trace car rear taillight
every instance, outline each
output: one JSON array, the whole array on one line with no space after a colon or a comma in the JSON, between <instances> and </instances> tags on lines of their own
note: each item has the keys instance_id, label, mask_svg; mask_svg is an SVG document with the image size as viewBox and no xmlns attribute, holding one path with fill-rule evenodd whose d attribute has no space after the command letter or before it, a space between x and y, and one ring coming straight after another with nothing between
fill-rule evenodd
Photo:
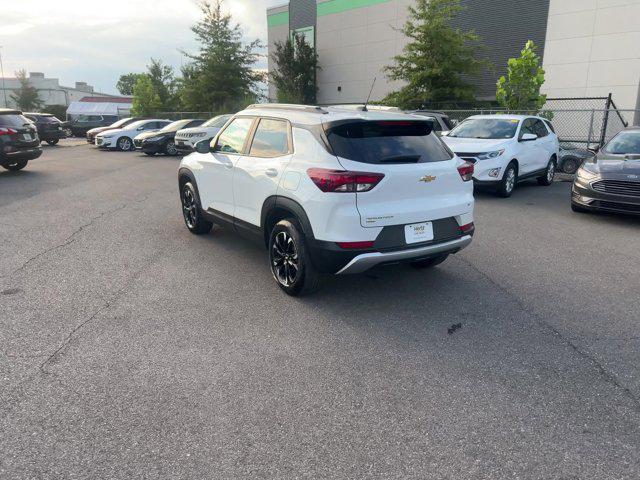
<instances>
[{"instance_id":1,"label":"car rear taillight","mask_svg":"<svg viewBox=\"0 0 640 480\"><path fill-rule=\"evenodd\" d=\"M10 128L4 127L0 127L0 136L3 135L9 135L18 133L17 130Z\"/></svg>"},{"instance_id":2,"label":"car rear taillight","mask_svg":"<svg viewBox=\"0 0 640 480\"><path fill-rule=\"evenodd\" d=\"M462 180L466 182L472 180L472 178L474 171L474 164L469 162L465 162L465 163L461 165L457 168Z\"/></svg>"},{"instance_id":3,"label":"car rear taillight","mask_svg":"<svg viewBox=\"0 0 640 480\"><path fill-rule=\"evenodd\" d=\"M378 173L347 171L313 168L306 170L310 178L322 192L328 192L345 193L354 192L366 192L371 190L384 178L384 174Z\"/></svg>"},{"instance_id":4,"label":"car rear taillight","mask_svg":"<svg viewBox=\"0 0 640 480\"><path fill-rule=\"evenodd\" d=\"M372 248L374 245L374 241L360 241L358 242L337 242L337 244L340 248L347 249L365 249Z\"/></svg>"},{"instance_id":5,"label":"car rear taillight","mask_svg":"<svg viewBox=\"0 0 640 480\"><path fill-rule=\"evenodd\" d=\"M473 234L475 230L475 226L473 222L471 222L471 223L460 226L460 230L465 234Z\"/></svg>"}]
</instances>

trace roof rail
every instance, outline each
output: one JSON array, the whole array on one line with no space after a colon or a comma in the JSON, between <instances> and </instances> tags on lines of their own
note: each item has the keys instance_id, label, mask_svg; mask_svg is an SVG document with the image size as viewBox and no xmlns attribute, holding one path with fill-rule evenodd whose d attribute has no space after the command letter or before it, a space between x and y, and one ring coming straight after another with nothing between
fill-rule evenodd
<instances>
[{"instance_id":1,"label":"roof rail","mask_svg":"<svg viewBox=\"0 0 640 480\"><path fill-rule=\"evenodd\" d=\"M350 104L337 104L332 106L333 108L340 109L362 111L374 111L397 112L402 112L401 108L391 106L379 105Z\"/></svg>"},{"instance_id":2,"label":"roof rail","mask_svg":"<svg viewBox=\"0 0 640 480\"><path fill-rule=\"evenodd\" d=\"M304 105L293 104L271 103L266 103L264 104L254 104L250 105L245 109L267 109L290 110L302 111L306 112L324 114L328 114L329 112L318 106Z\"/></svg>"}]
</instances>

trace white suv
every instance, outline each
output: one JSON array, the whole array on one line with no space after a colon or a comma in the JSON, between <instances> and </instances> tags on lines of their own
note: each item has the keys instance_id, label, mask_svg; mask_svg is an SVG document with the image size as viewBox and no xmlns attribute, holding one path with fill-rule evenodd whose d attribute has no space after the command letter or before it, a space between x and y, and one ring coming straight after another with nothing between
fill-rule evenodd
<instances>
[{"instance_id":1,"label":"white suv","mask_svg":"<svg viewBox=\"0 0 640 480\"><path fill-rule=\"evenodd\" d=\"M431 130L431 123L424 118L400 113L270 104L252 106L234 116L210 144L198 142L197 151L181 160L178 176L184 219L189 231L198 234L209 232L213 224L226 225L240 233L255 237L267 247L274 279L287 294L295 295L316 289L320 273L343 274L359 273L379 264L407 262L418 268L435 266L471 243L473 232L473 165L456 157Z\"/></svg>"},{"instance_id":2,"label":"white suv","mask_svg":"<svg viewBox=\"0 0 640 480\"><path fill-rule=\"evenodd\" d=\"M220 130L225 125L232 115L220 115L210 119L198 127L186 128L179 130L175 136L175 144L179 154L187 154L193 152L197 143L204 140L210 141Z\"/></svg>"},{"instance_id":3,"label":"white suv","mask_svg":"<svg viewBox=\"0 0 640 480\"><path fill-rule=\"evenodd\" d=\"M475 164L475 169L473 177L475 185L494 187L499 196L510 197L518 181L535 178L540 185L548 186L553 182L560 152L558 139L550 122L540 117L511 115L471 116L442 137L445 142L459 157Z\"/></svg>"}]
</instances>

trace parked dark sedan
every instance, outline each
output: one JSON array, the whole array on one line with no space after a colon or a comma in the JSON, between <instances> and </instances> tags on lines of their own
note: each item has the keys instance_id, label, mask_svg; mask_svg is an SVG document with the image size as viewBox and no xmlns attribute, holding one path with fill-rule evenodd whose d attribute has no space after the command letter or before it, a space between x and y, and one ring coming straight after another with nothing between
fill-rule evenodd
<instances>
[{"instance_id":1,"label":"parked dark sedan","mask_svg":"<svg viewBox=\"0 0 640 480\"><path fill-rule=\"evenodd\" d=\"M88 130L99 127L108 126L118 120L118 116L114 115L83 115L79 115L70 121L68 123L69 128L74 136L79 137L85 136Z\"/></svg>"},{"instance_id":2,"label":"parked dark sedan","mask_svg":"<svg viewBox=\"0 0 640 480\"><path fill-rule=\"evenodd\" d=\"M41 142L46 142L50 145L56 145L59 141L61 139L66 137L62 122L58 118L51 114L43 113L24 113L24 116L33 122L36 126L39 138Z\"/></svg>"},{"instance_id":3,"label":"parked dark sedan","mask_svg":"<svg viewBox=\"0 0 640 480\"><path fill-rule=\"evenodd\" d=\"M8 170L15 171L23 169L27 164L29 160L37 158L42 154L42 150L36 127L29 119L22 115L22 111L9 109L0 109L0 165Z\"/></svg>"},{"instance_id":4,"label":"parked dark sedan","mask_svg":"<svg viewBox=\"0 0 640 480\"><path fill-rule=\"evenodd\" d=\"M174 141L176 132L181 129L197 127L203 124L206 120L202 119L183 119L171 123L162 129L157 131L147 132L142 133L134 138L134 144L136 148L140 148L146 155L153 155L162 153L173 156L179 153Z\"/></svg>"},{"instance_id":5,"label":"parked dark sedan","mask_svg":"<svg viewBox=\"0 0 640 480\"><path fill-rule=\"evenodd\" d=\"M571 207L573 211L584 212L597 210L640 215L640 127L631 127L619 133L597 153L595 157L586 160L576 174L572 189Z\"/></svg>"},{"instance_id":6,"label":"parked dark sedan","mask_svg":"<svg viewBox=\"0 0 640 480\"><path fill-rule=\"evenodd\" d=\"M117 129L122 128L136 121L144 119L143 117L126 117L128 118L123 118L108 126L98 127L88 130L86 134L87 143L91 144L95 144L95 137L96 135L105 131Z\"/></svg>"}]
</instances>

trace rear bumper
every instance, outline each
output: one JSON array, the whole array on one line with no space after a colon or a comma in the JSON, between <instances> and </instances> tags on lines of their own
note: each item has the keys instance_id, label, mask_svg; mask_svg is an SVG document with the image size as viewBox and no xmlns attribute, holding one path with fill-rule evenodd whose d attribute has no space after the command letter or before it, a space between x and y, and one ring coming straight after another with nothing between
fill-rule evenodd
<instances>
[{"instance_id":1,"label":"rear bumper","mask_svg":"<svg viewBox=\"0 0 640 480\"><path fill-rule=\"evenodd\" d=\"M432 257L444 254L456 253L471 244L472 238L469 234L458 239L442 243L415 248L388 252L373 252L361 254L355 257L345 266L336 273L340 275L345 274L353 274L362 273L377 265L394 263L415 261Z\"/></svg>"},{"instance_id":2,"label":"rear bumper","mask_svg":"<svg viewBox=\"0 0 640 480\"><path fill-rule=\"evenodd\" d=\"M0 153L0 164L8 165L15 161L28 160L32 160L37 158L41 156L42 152L42 148L38 146L33 148L17 150L12 152L8 152Z\"/></svg>"}]
</instances>

